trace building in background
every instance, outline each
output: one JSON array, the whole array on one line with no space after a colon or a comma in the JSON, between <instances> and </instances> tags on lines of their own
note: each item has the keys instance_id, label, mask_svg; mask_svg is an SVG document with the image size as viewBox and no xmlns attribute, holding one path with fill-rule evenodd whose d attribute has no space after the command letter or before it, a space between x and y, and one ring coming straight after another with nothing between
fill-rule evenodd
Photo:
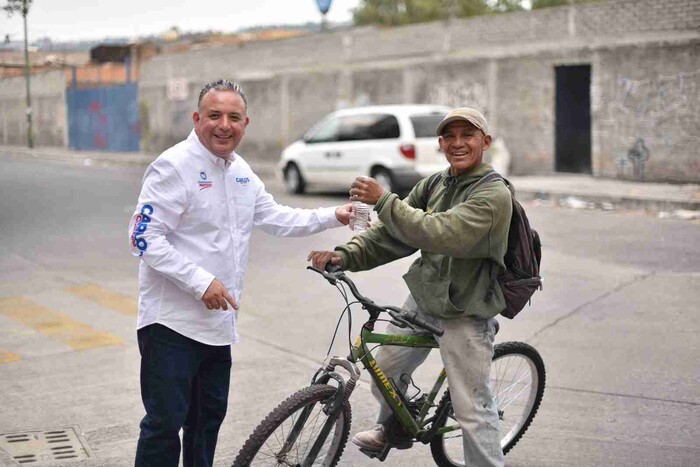
<instances>
[{"instance_id":1,"label":"building in background","mask_svg":"<svg viewBox=\"0 0 700 467\"><path fill-rule=\"evenodd\" d=\"M183 137L191 129L191 113L196 94L204 83L223 77L240 81L248 92L251 123L240 151L250 159L277 160L283 147L300 136L322 116L338 108L355 105L421 103L474 106L482 109L489 119L495 136L508 145L511 174L589 173L598 177L677 182L700 182L700 158L696 152L700 138L700 2L692 0L606 0L535 10L388 28L357 27L262 40L237 38L160 41L156 53L138 59L138 104L140 119L140 149L155 155ZM22 81L0 80L0 143L22 144L22 116L6 110L9 101L21 95Z\"/></svg>"}]
</instances>

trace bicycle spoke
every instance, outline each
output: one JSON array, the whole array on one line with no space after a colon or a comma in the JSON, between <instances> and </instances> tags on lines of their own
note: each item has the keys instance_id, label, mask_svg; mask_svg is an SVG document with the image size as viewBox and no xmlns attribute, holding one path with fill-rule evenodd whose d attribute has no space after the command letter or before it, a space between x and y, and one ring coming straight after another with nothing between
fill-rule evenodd
<instances>
[{"instance_id":1,"label":"bicycle spoke","mask_svg":"<svg viewBox=\"0 0 700 467\"><path fill-rule=\"evenodd\" d=\"M298 466L306 459L311 449L328 419L323 411L324 405L323 400L300 408L286 419L279 423L277 427L263 443L252 465ZM317 456L312 465L324 465L334 440L338 436L336 432L342 421L339 419L334 423ZM301 426L296 426L301 422Z\"/></svg>"}]
</instances>

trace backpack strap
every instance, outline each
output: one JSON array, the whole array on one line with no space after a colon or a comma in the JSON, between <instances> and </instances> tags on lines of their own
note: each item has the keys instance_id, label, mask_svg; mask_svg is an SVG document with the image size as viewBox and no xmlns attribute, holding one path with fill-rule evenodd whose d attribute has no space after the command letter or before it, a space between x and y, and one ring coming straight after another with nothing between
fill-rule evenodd
<instances>
[{"instance_id":1,"label":"backpack strap","mask_svg":"<svg viewBox=\"0 0 700 467\"><path fill-rule=\"evenodd\" d=\"M433 191L438 184L442 178L442 172L437 172L429 177L427 183L427 189L423 192L423 196L421 198L421 204L424 211L427 211L427 207L429 199Z\"/></svg>"},{"instance_id":2,"label":"backpack strap","mask_svg":"<svg viewBox=\"0 0 700 467\"><path fill-rule=\"evenodd\" d=\"M470 186L466 193L465 200L469 198L473 191L479 186L494 180L502 180L511 193L512 198L512 191L509 182L505 179L496 171L490 171ZM488 266L489 264L489 285L486 292L485 299L486 302L490 302L494 298L497 281L497 277L494 273L493 266L494 265L493 261L489 261Z\"/></svg>"},{"instance_id":3,"label":"backpack strap","mask_svg":"<svg viewBox=\"0 0 700 467\"><path fill-rule=\"evenodd\" d=\"M493 180L503 180L506 185L509 186L509 184L499 173L495 171L491 171L484 175L478 180L471 185L467 191L465 196L465 200L469 198L473 191L479 186L489 182Z\"/></svg>"}]
</instances>

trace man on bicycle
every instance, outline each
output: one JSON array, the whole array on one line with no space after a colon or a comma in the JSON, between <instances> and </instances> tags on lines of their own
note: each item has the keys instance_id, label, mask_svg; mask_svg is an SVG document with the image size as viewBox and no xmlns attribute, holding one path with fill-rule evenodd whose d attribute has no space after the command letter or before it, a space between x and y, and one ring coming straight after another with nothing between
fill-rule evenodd
<instances>
[{"instance_id":1,"label":"man on bicycle","mask_svg":"<svg viewBox=\"0 0 700 467\"><path fill-rule=\"evenodd\" d=\"M462 429L464 444L465 466L504 466L504 459L500 444L499 418L489 385L489 377L496 323L494 317L505 308L505 302L496 278L505 269L504 260L512 211L510 191L503 182L483 183L469 194L470 187L493 168L483 162L483 157L492 140L485 117L476 109L464 107L450 111L437 127L438 143L451 166L439 175L440 183L431 183L437 175L421 180L404 200L386 191L373 179L357 178L350 189L351 199L373 204L380 222L333 251L313 251L308 255L315 267L323 269L328 261L351 271L367 270L410 255L420 249L421 255L403 276L410 293L403 306L444 329L444 335L439 338L440 352L446 371L455 415ZM387 376L393 378L400 390L405 392L410 375L427 357L430 350L389 346L380 349L376 359ZM373 394L381 402L376 428L355 434L353 442L364 449L381 450L386 442L384 426L392 416L391 411L373 386ZM413 331L388 325L387 333L405 334Z\"/></svg>"}]
</instances>

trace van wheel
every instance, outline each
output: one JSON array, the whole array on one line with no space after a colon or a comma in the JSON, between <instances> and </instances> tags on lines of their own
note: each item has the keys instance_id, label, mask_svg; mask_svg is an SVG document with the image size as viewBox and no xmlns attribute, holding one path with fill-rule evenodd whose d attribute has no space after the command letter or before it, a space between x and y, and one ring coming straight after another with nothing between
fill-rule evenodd
<instances>
[{"instance_id":1,"label":"van wheel","mask_svg":"<svg viewBox=\"0 0 700 467\"><path fill-rule=\"evenodd\" d=\"M390 172L386 169L382 168L377 168L372 171L372 177L386 190L390 192L395 192L395 188L394 184L393 179Z\"/></svg>"},{"instance_id":2,"label":"van wheel","mask_svg":"<svg viewBox=\"0 0 700 467\"><path fill-rule=\"evenodd\" d=\"M304 193L305 189L305 182L301 174L299 169L295 163L289 163L285 169L284 174L284 179L285 183L286 191L291 194L300 194Z\"/></svg>"}]
</instances>

